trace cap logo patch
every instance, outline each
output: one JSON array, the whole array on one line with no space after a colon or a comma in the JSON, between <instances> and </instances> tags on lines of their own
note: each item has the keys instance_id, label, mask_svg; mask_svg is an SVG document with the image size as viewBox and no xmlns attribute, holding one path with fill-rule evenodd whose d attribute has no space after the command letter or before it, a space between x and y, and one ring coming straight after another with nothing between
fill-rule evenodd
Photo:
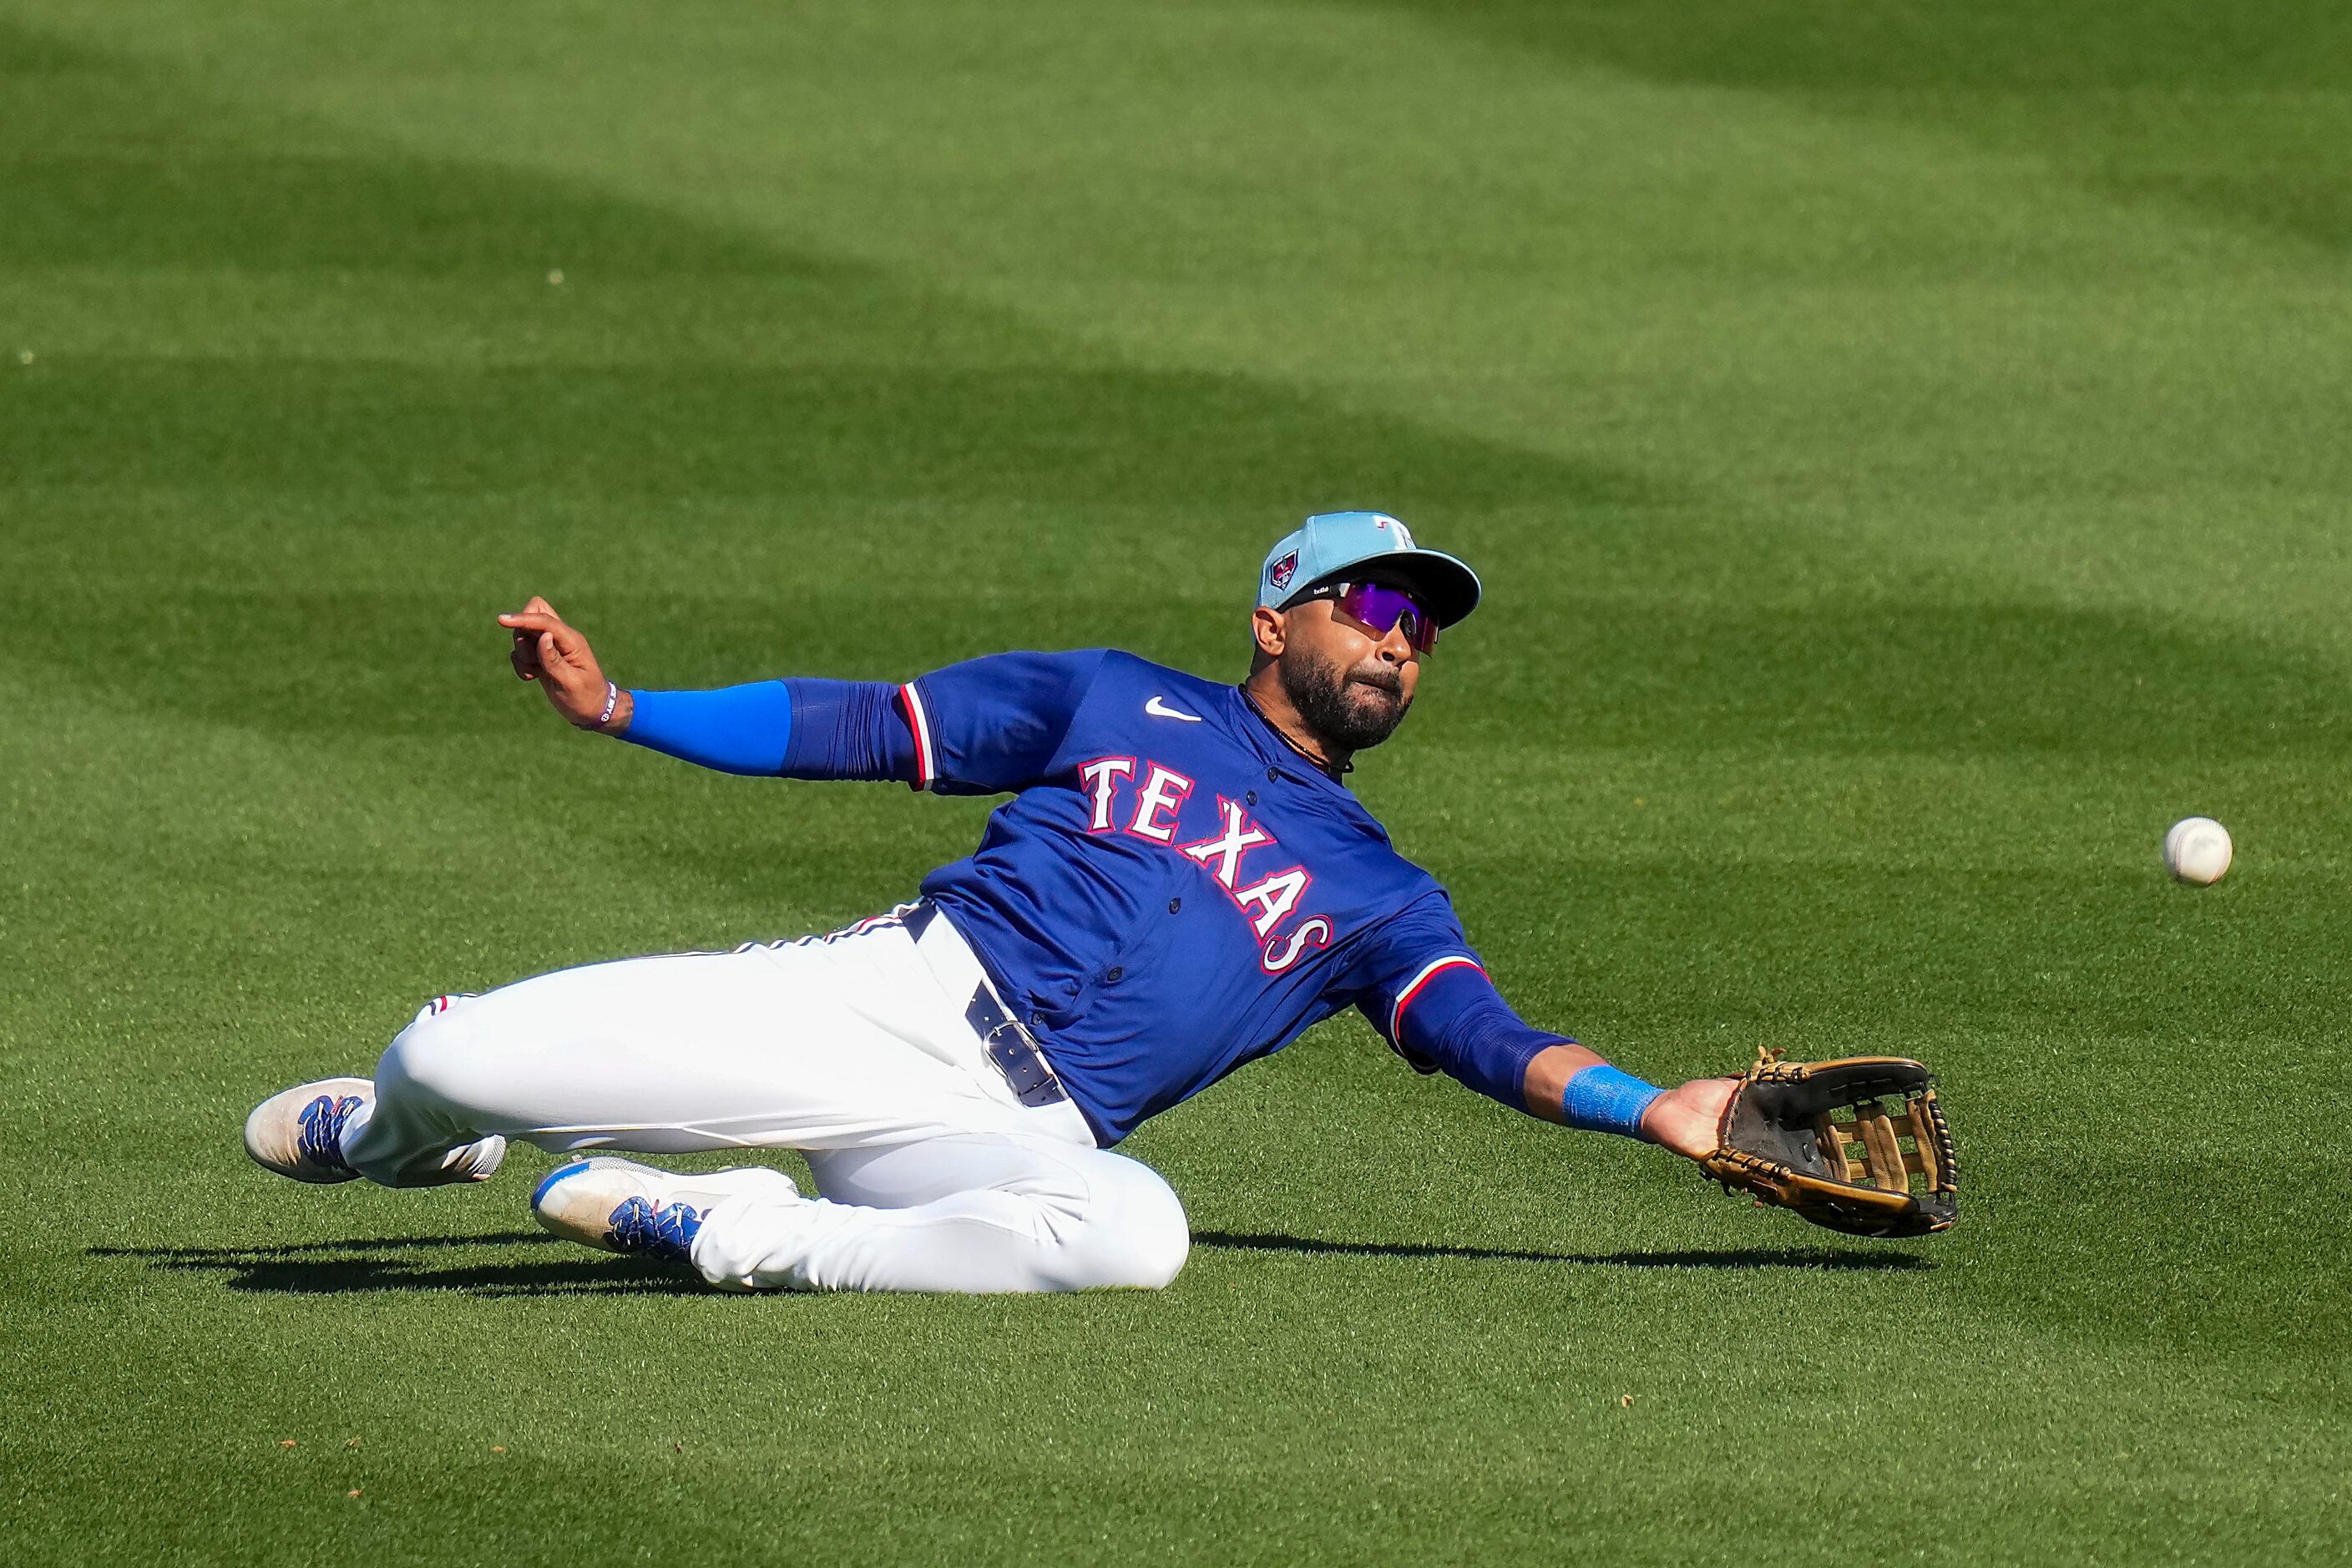
<instances>
[{"instance_id":1,"label":"cap logo patch","mask_svg":"<svg viewBox=\"0 0 2352 1568\"><path fill-rule=\"evenodd\" d=\"M1267 574L1269 582L1277 589L1286 588L1289 585L1296 573L1298 559L1297 551L1292 551L1273 563L1268 569Z\"/></svg>"}]
</instances>

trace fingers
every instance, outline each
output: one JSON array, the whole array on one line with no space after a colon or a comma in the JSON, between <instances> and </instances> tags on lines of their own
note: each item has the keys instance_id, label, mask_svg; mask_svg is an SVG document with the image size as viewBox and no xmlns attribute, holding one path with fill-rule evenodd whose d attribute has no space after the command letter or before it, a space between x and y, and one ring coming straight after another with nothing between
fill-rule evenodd
<instances>
[{"instance_id":1,"label":"fingers","mask_svg":"<svg viewBox=\"0 0 2352 1568\"><path fill-rule=\"evenodd\" d=\"M541 683L551 702L577 721L572 710L584 700L586 687L601 685L603 678L587 639L563 621L545 597L534 595L520 610L497 616L498 624L511 633L510 664L520 680Z\"/></svg>"},{"instance_id":2,"label":"fingers","mask_svg":"<svg viewBox=\"0 0 2352 1568\"><path fill-rule=\"evenodd\" d=\"M534 596L523 611L498 616L498 624L516 633L519 645L527 636L537 644L540 658L548 664L559 659L576 664L586 648L585 639L558 616L543 598Z\"/></svg>"},{"instance_id":3,"label":"fingers","mask_svg":"<svg viewBox=\"0 0 2352 1568\"><path fill-rule=\"evenodd\" d=\"M498 619L499 625L511 628L523 628L536 631L563 625L561 616L552 605L542 595L533 595L520 611L500 615Z\"/></svg>"},{"instance_id":4,"label":"fingers","mask_svg":"<svg viewBox=\"0 0 2352 1568\"><path fill-rule=\"evenodd\" d=\"M548 673L548 667L566 649L564 635L570 632L545 597L534 595L521 611L499 615L497 623L513 632L513 647L509 657L519 679L527 682L539 680Z\"/></svg>"},{"instance_id":5,"label":"fingers","mask_svg":"<svg viewBox=\"0 0 2352 1568\"><path fill-rule=\"evenodd\" d=\"M542 672L540 663L535 635L526 630L517 629L512 634L512 645L509 651L510 662L519 679L527 681L536 680Z\"/></svg>"}]
</instances>

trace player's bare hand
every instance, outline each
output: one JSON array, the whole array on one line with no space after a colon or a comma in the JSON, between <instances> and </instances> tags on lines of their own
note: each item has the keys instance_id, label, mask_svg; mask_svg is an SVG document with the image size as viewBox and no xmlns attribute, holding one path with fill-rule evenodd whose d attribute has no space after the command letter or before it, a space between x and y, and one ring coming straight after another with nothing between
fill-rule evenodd
<instances>
[{"instance_id":1,"label":"player's bare hand","mask_svg":"<svg viewBox=\"0 0 2352 1568\"><path fill-rule=\"evenodd\" d=\"M604 717L608 682L585 637L563 620L545 598L534 595L520 611L498 616L499 624L512 634L510 661L520 679L539 682L551 705L569 722L583 729L597 729ZM616 712L607 727L615 727L622 716Z\"/></svg>"},{"instance_id":2,"label":"player's bare hand","mask_svg":"<svg viewBox=\"0 0 2352 1568\"><path fill-rule=\"evenodd\" d=\"M1661 1146L1696 1161L1715 1152L1722 1115L1740 1080L1736 1078L1714 1078L1688 1081L1661 1094L1643 1115L1643 1134Z\"/></svg>"}]
</instances>

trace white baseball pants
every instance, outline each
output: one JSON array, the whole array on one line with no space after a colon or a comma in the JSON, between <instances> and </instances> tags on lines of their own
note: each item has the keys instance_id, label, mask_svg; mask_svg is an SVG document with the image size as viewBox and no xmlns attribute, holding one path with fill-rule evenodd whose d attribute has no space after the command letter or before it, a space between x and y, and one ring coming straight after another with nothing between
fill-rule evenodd
<instances>
[{"instance_id":1,"label":"white baseball pants","mask_svg":"<svg viewBox=\"0 0 2352 1568\"><path fill-rule=\"evenodd\" d=\"M806 1152L822 1198L793 1198L767 1167L688 1179L714 1198L691 1254L704 1279L724 1288L993 1292L1165 1286L1183 1266L1190 1242L1184 1212L1166 1181L1137 1161L1100 1149L1072 1104L1022 1105L964 1015L983 972L947 917L933 918L918 942L902 922L908 906L830 936L712 953L656 956L554 972L477 996L436 998L395 1038L376 1067L374 1107L344 1132L344 1157L363 1176L394 1187L454 1148L495 1132L558 1152L593 1149L666 1152L787 1147Z\"/></svg>"}]
</instances>

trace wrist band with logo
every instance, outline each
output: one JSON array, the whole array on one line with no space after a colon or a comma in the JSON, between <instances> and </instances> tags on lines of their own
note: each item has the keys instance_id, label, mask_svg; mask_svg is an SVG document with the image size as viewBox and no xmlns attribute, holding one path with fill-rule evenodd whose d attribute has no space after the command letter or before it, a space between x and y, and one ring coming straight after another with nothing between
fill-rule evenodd
<instances>
[{"instance_id":1,"label":"wrist band with logo","mask_svg":"<svg viewBox=\"0 0 2352 1568\"><path fill-rule=\"evenodd\" d=\"M615 683L608 680L606 695L602 712L594 726L601 730L611 722L617 707L620 690Z\"/></svg>"}]
</instances>

